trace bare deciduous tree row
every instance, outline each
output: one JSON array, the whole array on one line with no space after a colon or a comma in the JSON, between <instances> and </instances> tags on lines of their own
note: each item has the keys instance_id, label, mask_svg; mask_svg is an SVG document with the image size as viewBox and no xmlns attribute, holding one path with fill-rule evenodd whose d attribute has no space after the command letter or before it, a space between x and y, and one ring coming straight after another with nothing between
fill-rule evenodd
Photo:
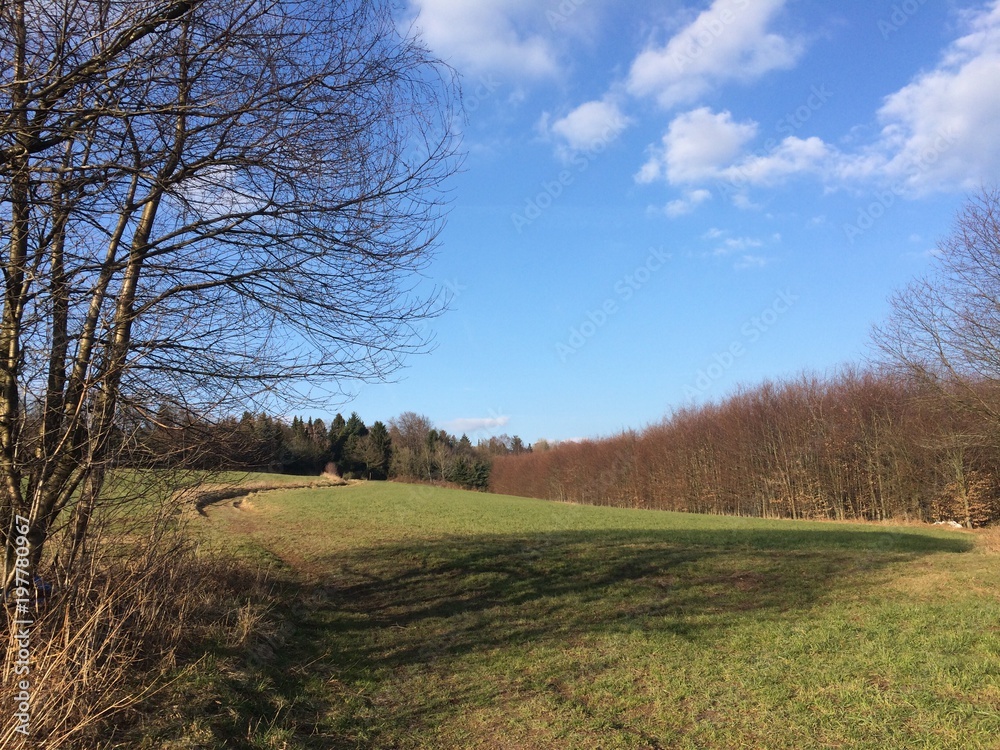
<instances>
[{"instance_id":1,"label":"bare deciduous tree row","mask_svg":"<svg viewBox=\"0 0 1000 750\"><path fill-rule=\"evenodd\" d=\"M894 296L890 318L873 336L884 363L875 371L848 370L828 379L810 378L742 390L721 403L678 412L643 432L497 460L493 473L493 491L570 501L712 513L789 518L954 520L970 527L1000 521L1000 189L986 187L966 202L949 237L942 242L931 272Z\"/></svg>"},{"instance_id":2,"label":"bare deciduous tree row","mask_svg":"<svg viewBox=\"0 0 1000 750\"><path fill-rule=\"evenodd\" d=\"M1000 482L995 469L1000 463L1000 447L987 420L976 412L958 410L937 390L898 374L848 371L828 379L808 378L743 390L720 403L679 411L651 428L602 440L560 445L551 450L496 459L490 488L495 492L582 503L705 513L807 519L904 519L924 521L953 520L972 527L1000 520ZM979 397L997 404L1000 394L983 385L977 392Z\"/></svg>"}]
</instances>

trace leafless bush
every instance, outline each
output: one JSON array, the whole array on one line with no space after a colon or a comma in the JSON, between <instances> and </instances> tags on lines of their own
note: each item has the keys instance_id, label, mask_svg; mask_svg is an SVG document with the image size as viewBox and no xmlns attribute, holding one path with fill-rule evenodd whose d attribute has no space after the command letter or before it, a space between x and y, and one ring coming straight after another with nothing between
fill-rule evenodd
<instances>
[{"instance_id":1,"label":"leafless bush","mask_svg":"<svg viewBox=\"0 0 1000 750\"><path fill-rule=\"evenodd\" d=\"M134 527L108 531L101 543L77 563L71 582L56 587L30 610L30 672L23 678L16 676L19 645L15 621L19 616L13 607L7 607L0 698L4 706L16 706L20 678L30 682L30 737L24 738L13 721L3 721L0 748L90 749L110 746L116 735L142 719L148 704L194 661L207 636L241 650L251 647L268 612L266 575L229 557L197 555L195 545L177 525L173 508Z\"/></svg>"}]
</instances>

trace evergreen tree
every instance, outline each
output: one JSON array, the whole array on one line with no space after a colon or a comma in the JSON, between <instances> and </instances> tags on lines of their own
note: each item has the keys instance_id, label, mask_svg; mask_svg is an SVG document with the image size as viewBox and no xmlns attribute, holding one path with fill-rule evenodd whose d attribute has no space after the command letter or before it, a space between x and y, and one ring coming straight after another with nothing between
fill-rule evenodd
<instances>
[{"instance_id":1,"label":"evergreen tree","mask_svg":"<svg viewBox=\"0 0 1000 750\"><path fill-rule=\"evenodd\" d=\"M392 452L391 438L385 425L381 421L376 421L364 439L364 448L363 453L369 479L386 479L388 476Z\"/></svg>"},{"instance_id":2,"label":"evergreen tree","mask_svg":"<svg viewBox=\"0 0 1000 750\"><path fill-rule=\"evenodd\" d=\"M342 455L340 465L342 475L346 477L353 477L362 476L365 471L365 461L363 440L368 434L367 428L355 411L347 421L342 432Z\"/></svg>"},{"instance_id":3,"label":"evergreen tree","mask_svg":"<svg viewBox=\"0 0 1000 750\"><path fill-rule=\"evenodd\" d=\"M346 423L341 413L337 413L332 423L329 432L329 454L330 460L339 466L342 459L343 451L343 446L346 436L344 433Z\"/></svg>"}]
</instances>

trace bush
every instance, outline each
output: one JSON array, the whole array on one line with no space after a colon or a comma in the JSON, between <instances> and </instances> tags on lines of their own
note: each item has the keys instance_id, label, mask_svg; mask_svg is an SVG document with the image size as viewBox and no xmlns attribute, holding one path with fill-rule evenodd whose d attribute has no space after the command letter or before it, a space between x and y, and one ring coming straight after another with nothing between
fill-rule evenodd
<instances>
[{"instance_id":1,"label":"bush","mask_svg":"<svg viewBox=\"0 0 1000 750\"><path fill-rule=\"evenodd\" d=\"M148 720L148 705L185 663L203 652L206 640L242 647L249 636L248 619L235 603L262 598L267 578L231 558L198 556L194 543L177 526L172 513L162 513L145 534L121 533L102 539L96 551L77 561L72 576L57 575L55 563L50 563L42 577L54 583L50 596L27 614L35 622L30 627L30 673L24 677L15 677L15 663L18 659L17 612L12 606L5 609L2 666L5 681L0 686L0 700L6 706L16 706L20 678L30 681L30 735L26 740L12 721L5 721L0 732L0 748L60 748L88 750L98 747L136 747L132 738L116 743L122 735L144 736L137 727Z\"/></svg>"}]
</instances>

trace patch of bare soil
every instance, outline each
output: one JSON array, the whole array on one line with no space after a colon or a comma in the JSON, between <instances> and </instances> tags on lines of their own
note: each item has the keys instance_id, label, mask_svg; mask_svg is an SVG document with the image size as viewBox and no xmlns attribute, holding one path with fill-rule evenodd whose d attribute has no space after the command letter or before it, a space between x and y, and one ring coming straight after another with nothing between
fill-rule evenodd
<instances>
[{"instance_id":1,"label":"patch of bare soil","mask_svg":"<svg viewBox=\"0 0 1000 750\"><path fill-rule=\"evenodd\" d=\"M312 477L308 481L288 483L255 482L238 485L204 485L179 491L173 498L183 503L192 502L199 514L206 515L204 510L207 506L235 499L234 506L245 510L253 508L245 501L249 496L272 491L307 489L348 485L347 481L335 476L323 475L319 477Z\"/></svg>"}]
</instances>

